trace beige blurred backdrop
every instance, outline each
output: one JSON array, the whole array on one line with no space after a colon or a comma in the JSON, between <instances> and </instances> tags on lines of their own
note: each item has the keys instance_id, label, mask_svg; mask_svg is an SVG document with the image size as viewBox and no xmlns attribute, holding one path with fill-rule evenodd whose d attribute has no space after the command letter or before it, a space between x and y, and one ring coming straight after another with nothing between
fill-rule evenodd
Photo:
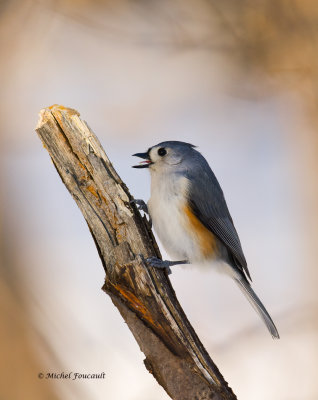
<instances>
[{"instance_id":1,"label":"beige blurred backdrop","mask_svg":"<svg viewBox=\"0 0 318 400\"><path fill-rule=\"evenodd\" d=\"M255 289L272 315L281 335L281 341L273 341L256 314L234 284L212 270L204 271L191 267L174 267L171 280L180 301L202 341L240 400L314 400L318 398L317 371L318 367L317 268L317 108L318 86L317 74L318 6L313 0L221 1L195 0L151 1L139 0L97 1L1 0L0 5L0 111L1 115L0 148L0 218L1 238L0 271L0 399L164 400L169 398L143 366L143 356L129 331L108 297L101 291L104 275L93 241L81 214L62 183L34 131L40 108L57 103L77 109L98 136L115 167L135 197L147 200L149 196L149 171L130 169L135 160L130 156L164 140L182 140L194 143L207 159L222 185L248 261ZM107 373L104 380L79 381L38 379L39 372Z\"/></svg>"}]
</instances>

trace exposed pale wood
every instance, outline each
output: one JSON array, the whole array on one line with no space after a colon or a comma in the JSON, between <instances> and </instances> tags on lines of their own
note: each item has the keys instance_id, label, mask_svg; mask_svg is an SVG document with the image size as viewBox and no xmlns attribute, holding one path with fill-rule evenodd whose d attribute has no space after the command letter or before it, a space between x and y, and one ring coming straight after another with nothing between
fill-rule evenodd
<instances>
[{"instance_id":1,"label":"exposed pale wood","mask_svg":"<svg viewBox=\"0 0 318 400\"><path fill-rule=\"evenodd\" d=\"M49 154L62 180L70 192L84 216L94 240L106 273L104 291L108 293L124 319L146 357L144 364L173 400L196 400L215 399L231 400L236 398L201 343L189 322L180 305L165 271L147 267L145 259L151 256L160 256L159 250L146 219L129 203L132 198L127 188L116 172L96 137L85 122L81 120L77 111L56 105L42 110L36 130Z\"/></svg>"}]
</instances>

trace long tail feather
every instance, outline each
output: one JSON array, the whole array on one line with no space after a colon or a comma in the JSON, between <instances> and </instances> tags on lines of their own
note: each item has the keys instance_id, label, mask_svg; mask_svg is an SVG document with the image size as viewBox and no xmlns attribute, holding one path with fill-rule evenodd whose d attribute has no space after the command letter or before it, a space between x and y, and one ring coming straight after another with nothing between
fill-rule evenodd
<instances>
[{"instance_id":1,"label":"long tail feather","mask_svg":"<svg viewBox=\"0 0 318 400\"><path fill-rule=\"evenodd\" d=\"M275 325L267 311L262 303L247 281L242 279L235 278L234 280L235 280L239 287L247 298L253 307L261 317L272 336L274 338L279 339L279 334Z\"/></svg>"}]
</instances>

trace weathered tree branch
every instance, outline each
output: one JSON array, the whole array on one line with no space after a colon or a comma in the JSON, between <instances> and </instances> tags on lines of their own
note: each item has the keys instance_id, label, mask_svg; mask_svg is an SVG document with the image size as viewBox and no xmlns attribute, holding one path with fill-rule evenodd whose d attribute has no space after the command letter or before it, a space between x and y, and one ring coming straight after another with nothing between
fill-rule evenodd
<instances>
[{"instance_id":1,"label":"weathered tree branch","mask_svg":"<svg viewBox=\"0 0 318 400\"><path fill-rule=\"evenodd\" d=\"M78 205L86 220L94 240L106 273L106 278L103 289L110 297L124 319L146 357L144 361L146 367L173 400L202 400L215 399L232 400L236 398L201 343L178 302L170 282L165 272L145 265L145 258L153 256L160 257L160 253L146 219L141 217L135 206L130 204L131 195L108 159L97 138L84 121L80 119L77 111L56 105L42 110L36 130L49 154L62 180Z\"/></svg>"}]
</instances>

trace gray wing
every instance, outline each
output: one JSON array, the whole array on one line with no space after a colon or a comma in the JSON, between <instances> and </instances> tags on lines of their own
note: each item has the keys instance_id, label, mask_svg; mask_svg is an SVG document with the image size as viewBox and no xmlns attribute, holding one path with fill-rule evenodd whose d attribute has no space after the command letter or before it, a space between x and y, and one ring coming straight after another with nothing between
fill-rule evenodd
<instances>
[{"instance_id":1,"label":"gray wing","mask_svg":"<svg viewBox=\"0 0 318 400\"><path fill-rule=\"evenodd\" d=\"M193 212L203 225L213 232L218 238L227 248L232 266L237 267L242 274L245 272L249 279L251 279L247 264L238 235L235 228L224 197L223 192L215 176L207 163L193 174L187 171L186 175L189 180L188 198L189 204Z\"/></svg>"}]
</instances>

